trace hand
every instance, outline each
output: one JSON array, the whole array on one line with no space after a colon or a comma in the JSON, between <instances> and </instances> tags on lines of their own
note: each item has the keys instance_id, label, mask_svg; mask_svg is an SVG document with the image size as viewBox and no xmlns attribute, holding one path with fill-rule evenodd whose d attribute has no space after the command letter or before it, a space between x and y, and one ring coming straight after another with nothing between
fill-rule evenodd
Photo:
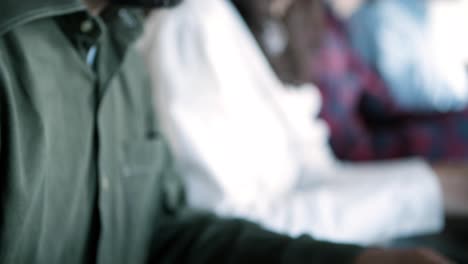
<instances>
[{"instance_id":1,"label":"hand","mask_svg":"<svg viewBox=\"0 0 468 264\"><path fill-rule=\"evenodd\" d=\"M444 201L445 210L448 216L457 216L468 217L468 166L462 163L441 163L433 166L433 168L439 178L441 185Z\"/></svg>"},{"instance_id":2,"label":"hand","mask_svg":"<svg viewBox=\"0 0 468 264\"><path fill-rule=\"evenodd\" d=\"M368 249L363 252L357 259L356 264L420 264L449 264L453 263L444 257L430 250L426 249L414 249L396 250L388 249L390 250L380 249Z\"/></svg>"}]
</instances>

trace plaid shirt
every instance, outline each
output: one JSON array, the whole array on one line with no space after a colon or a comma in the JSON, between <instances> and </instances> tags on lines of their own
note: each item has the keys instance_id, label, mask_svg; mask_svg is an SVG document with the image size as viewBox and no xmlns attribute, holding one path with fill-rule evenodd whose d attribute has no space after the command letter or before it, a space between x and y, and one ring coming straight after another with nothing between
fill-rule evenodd
<instances>
[{"instance_id":1,"label":"plaid shirt","mask_svg":"<svg viewBox=\"0 0 468 264\"><path fill-rule=\"evenodd\" d=\"M397 107L389 93L385 84L377 73L363 62L352 49L343 25L338 21L329 15L325 24L326 27L320 49L312 56L312 81L318 85L323 97L324 105L321 115L329 124L331 135L331 144L337 156L341 159L358 161L367 160L387 159L411 156L421 156L434 161L463 159L468 157L468 111L445 114L435 113L406 113Z\"/></svg>"}]
</instances>

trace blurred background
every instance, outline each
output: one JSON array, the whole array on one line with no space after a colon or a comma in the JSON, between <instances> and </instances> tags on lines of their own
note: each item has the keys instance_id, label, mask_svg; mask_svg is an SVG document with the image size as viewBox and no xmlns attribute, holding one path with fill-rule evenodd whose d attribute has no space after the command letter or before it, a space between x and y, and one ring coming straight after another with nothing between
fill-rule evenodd
<instances>
[{"instance_id":1,"label":"blurred background","mask_svg":"<svg viewBox=\"0 0 468 264\"><path fill-rule=\"evenodd\" d=\"M323 105L320 116L327 122L331 133L330 143L335 155L342 160L356 162L391 159L415 156L422 157L432 163L445 162L459 162L466 165L468 158L468 0L325 0L321 1L299 0L272 0L269 5L261 1L233 0L249 26L277 74L283 82L291 84L314 83L322 93ZM447 218L447 226L443 234L395 241L394 245L403 246L422 244L442 249L453 256L459 256L462 261L468 261L463 252L468 252L468 227L465 218Z\"/></svg>"},{"instance_id":2,"label":"blurred background","mask_svg":"<svg viewBox=\"0 0 468 264\"><path fill-rule=\"evenodd\" d=\"M189 0L172 11L157 13L148 23L154 34L148 36L146 51L151 67L160 115L188 187L188 199L193 206L213 210L222 215L237 216L256 221L274 230L294 235L308 233L317 238L339 242L371 244L384 241L393 246L426 245L437 248L463 263L468 263L468 223L468 34L468 0L203 0ZM441 206L434 181L439 177L445 208ZM439 234L443 220L439 219L445 213L447 220L446 228Z\"/></svg>"},{"instance_id":3,"label":"blurred background","mask_svg":"<svg viewBox=\"0 0 468 264\"><path fill-rule=\"evenodd\" d=\"M323 106L321 117L326 120L331 130L331 146L340 159L358 161L395 158L405 156L422 156L432 161L447 160L465 160L468 155L468 125L466 108L468 101L468 36L467 32L468 18L468 5L466 0L330 0L317 1L297 0L277 0L268 8L260 1L234 0L257 39L275 71L282 81L293 84L310 83L317 85L323 97Z\"/></svg>"}]
</instances>

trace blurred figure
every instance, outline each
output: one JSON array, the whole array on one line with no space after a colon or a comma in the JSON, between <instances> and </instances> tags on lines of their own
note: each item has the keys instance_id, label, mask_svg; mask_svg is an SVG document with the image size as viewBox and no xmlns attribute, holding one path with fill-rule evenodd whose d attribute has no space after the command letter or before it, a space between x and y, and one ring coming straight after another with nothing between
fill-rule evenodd
<instances>
[{"instance_id":1,"label":"blurred figure","mask_svg":"<svg viewBox=\"0 0 468 264\"><path fill-rule=\"evenodd\" d=\"M335 159L327 145L328 130L324 122L316 117L321 107L319 95L315 87L309 86L299 89L287 89L275 76L252 37L238 15L228 2L221 0L189 0L175 10L154 13L149 19L142 47L149 64L161 121L175 153L187 187L189 204L198 208L210 209L222 215L240 216L257 221L274 230L294 235L306 232L322 239L345 242L356 242L366 244L385 241L397 237L437 231L442 227L443 207L438 182L428 165L417 159L357 165L341 163ZM457 194L456 201L468 201L463 190L449 191L442 185L445 195ZM459 181L465 185L468 178L453 177Z\"/></svg>"},{"instance_id":2,"label":"blurred figure","mask_svg":"<svg viewBox=\"0 0 468 264\"><path fill-rule=\"evenodd\" d=\"M326 121L330 128L330 142L335 154L341 159L358 161L387 159L412 156L420 156L432 161L463 161L468 158L468 137L466 136L468 128L468 111L443 113L435 112L415 112L402 108L391 94L390 89L373 68L369 67L354 50L349 39L346 22L353 13L360 8L362 1L356 0L350 1L328 0L325 5L314 5L315 11L309 12L310 2L323 2L295 0L280 18L255 1L233 0L236 4L259 41L279 77L286 82L293 80L297 83L312 82L316 83L320 90L324 101L320 116ZM264 38L267 22L271 17L275 18L277 28L283 28L284 43L285 49L275 55L268 50L268 39ZM285 76L280 65L289 65L290 63L301 69ZM308 13L313 13L322 18L322 22L311 23L317 19L299 20ZM289 50L293 50L297 54L291 57ZM311 35L308 31L315 31L321 33ZM296 57L302 58L301 63L297 63ZM304 47L302 50L287 47Z\"/></svg>"},{"instance_id":3,"label":"blurred figure","mask_svg":"<svg viewBox=\"0 0 468 264\"><path fill-rule=\"evenodd\" d=\"M441 18L437 16L437 9L454 3L437 3L441 2L452 2L456 3L461 1L402 0L380 0L378 1L366 1L347 21L349 33L353 46L366 63L370 65L378 71L388 86L391 95L399 107L407 111L420 112L443 112L464 109L468 100L468 76L462 51L468 43L463 35L467 25L463 25L462 14L444 17L443 30L438 28L441 22ZM449 22L455 19L455 23Z\"/></svg>"},{"instance_id":4,"label":"blurred figure","mask_svg":"<svg viewBox=\"0 0 468 264\"><path fill-rule=\"evenodd\" d=\"M257 39L262 49L266 54L276 73L282 81L291 84L297 84L308 83L310 80L310 60L311 52L316 50L320 45L320 38L322 33L323 21L323 13L321 1L299 0L250 1L246 0L237 0L233 2L243 16L252 31ZM352 2L352 0L344 1L345 2Z\"/></svg>"}]
</instances>

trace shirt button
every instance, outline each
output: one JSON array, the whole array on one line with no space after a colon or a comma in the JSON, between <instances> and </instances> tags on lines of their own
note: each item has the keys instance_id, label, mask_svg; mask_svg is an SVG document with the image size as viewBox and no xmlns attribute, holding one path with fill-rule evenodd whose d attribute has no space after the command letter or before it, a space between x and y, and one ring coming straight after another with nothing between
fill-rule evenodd
<instances>
[{"instance_id":1,"label":"shirt button","mask_svg":"<svg viewBox=\"0 0 468 264\"><path fill-rule=\"evenodd\" d=\"M101 187L103 191L107 191L109 189L110 185L109 178L105 176L104 175L101 179Z\"/></svg>"},{"instance_id":2,"label":"shirt button","mask_svg":"<svg viewBox=\"0 0 468 264\"><path fill-rule=\"evenodd\" d=\"M86 20L81 23L80 30L84 33L88 33L92 31L94 27L94 23L90 20Z\"/></svg>"}]
</instances>

